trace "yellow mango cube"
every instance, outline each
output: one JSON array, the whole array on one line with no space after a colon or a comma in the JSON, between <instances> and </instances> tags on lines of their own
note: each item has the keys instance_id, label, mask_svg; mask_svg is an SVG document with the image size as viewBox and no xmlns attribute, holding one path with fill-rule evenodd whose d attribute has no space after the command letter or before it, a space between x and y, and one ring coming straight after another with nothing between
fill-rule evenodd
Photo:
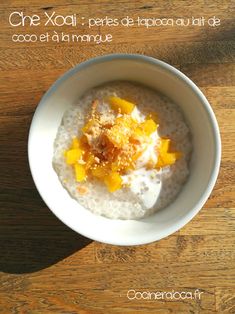
<instances>
[{"instance_id":1,"label":"yellow mango cube","mask_svg":"<svg viewBox=\"0 0 235 314\"><path fill-rule=\"evenodd\" d=\"M109 100L110 105L113 110L117 111L121 110L119 111L123 114L130 114L133 110L135 108L135 104L132 103L121 98L114 96L112 97L110 97Z\"/></svg>"},{"instance_id":2,"label":"yellow mango cube","mask_svg":"<svg viewBox=\"0 0 235 314\"><path fill-rule=\"evenodd\" d=\"M124 133L123 127L120 125L114 125L111 129L107 131L107 137L110 142L116 147L118 148L122 148L124 145L128 143L129 139L129 137L126 131Z\"/></svg>"},{"instance_id":3,"label":"yellow mango cube","mask_svg":"<svg viewBox=\"0 0 235 314\"><path fill-rule=\"evenodd\" d=\"M77 137L74 137L72 141L72 147L70 148L74 149L79 148L80 144L79 146L79 141Z\"/></svg>"},{"instance_id":4,"label":"yellow mango cube","mask_svg":"<svg viewBox=\"0 0 235 314\"><path fill-rule=\"evenodd\" d=\"M169 151L170 143L170 139L166 138L161 138L160 147L160 152L161 152L165 153Z\"/></svg>"},{"instance_id":5,"label":"yellow mango cube","mask_svg":"<svg viewBox=\"0 0 235 314\"><path fill-rule=\"evenodd\" d=\"M122 156L121 160L115 160L115 161L111 163L111 167L110 167L112 172L125 172L126 170L133 169L132 165L133 163L133 161L131 157L127 156Z\"/></svg>"},{"instance_id":6,"label":"yellow mango cube","mask_svg":"<svg viewBox=\"0 0 235 314\"><path fill-rule=\"evenodd\" d=\"M94 164L95 164L95 155L91 152L87 152L84 159L86 163L85 166L85 167L87 170L91 168L90 167Z\"/></svg>"},{"instance_id":7,"label":"yellow mango cube","mask_svg":"<svg viewBox=\"0 0 235 314\"><path fill-rule=\"evenodd\" d=\"M115 124L119 125L123 125L121 126L128 128L132 128L136 127L137 123L137 121L133 119L130 115L124 114L125 115L116 118L115 123Z\"/></svg>"},{"instance_id":8,"label":"yellow mango cube","mask_svg":"<svg viewBox=\"0 0 235 314\"><path fill-rule=\"evenodd\" d=\"M109 191L109 192L113 192L121 188L122 186L122 179L118 172L112 172L104 178L104 182L106 185Z\"/></svg>"},{"instance_id":9,"label":"yellow mango cube","mask_svg":"<svg viewBox=\"0 0 235 314\"><path fill-rule=\"evenodd\" d=\"M174 153L165 153L167 154L160 155L159 158L157 165L157 167L163 167L171 165L175 163L176 159L176 157Z\"/></svg>"},{"instance_id":10,"label":"yellow mango cube","mask_svg":"<svg viewBox=\"0 0 235 314\"><path fill-rule=\"evenodd\" d=\"M158 168L172 165L181 157L181 153L179 152L175 152L171 153L167 153L159 156L158 161L156 167Z\"/></svg>"},{"instance_id":11,"label":"yellow mango cube","mask_svg":"<svg viewBox=\"0 0 235 314\"><path fill-rule=\"evenodd\" d=\"M98 122L96 120L92 119L90 119L83 127L82 129L83 133L89 133L90 130L94 127L98 125Z\"/></svg>"},{"instance_id":12,"label":"yellow mango cube","mask_svg":"<svg viewBox=\"0 0 235 314\"><path fill-rule=\"evenodd\" d=\"M84 165L76 163L74 166L75 173L75 177L77 182L81 182L85 180L86 178L86 171Z\"/></svg>"},{"instance_id":13,"label":"yellow mango cube","mask_svg":"<svg viewBox=\"0 0 235 314\"><path fill-rule=\"evenodd\" d=\"M109 172L110 171L108 165L104 164L99 164L101 165L98 165L94 168L91 170L92 175L97 178L99 179L103 179Z\"/></svg>"},{"instance_id":14,"label":"yellow mango cube","mask_svg":"<svg viewBox=\"0 0 235 314\"><path fill-rule=\"evenodd\" d=\"M140 124L140 126L143 131L146 135L149 135L156 131L158 126L152 119L148 119L146 120Z\"/></svg>"},{"instance_id":15,"label":"yellow mango cube","mask_svg":"<svg viewBox=\"0 0 235 314\"><path fill-rule=\"evenodd\" d=\"M132 135L132 137L137 138L142 137L144 134L145 136L144 132L141 127L138 127L134 129Z\"/></svg>"},{"instance_id":16,"label":"yellow mango cube","mask_svg":"<svg viewBox=\"0 0 235 314\"><path fill-rule=\"evenodd\" d=\"M132 117L125 115L124 116L116 118L115 123L108 131L107 129L106 135L108 139L115 147L120 148L121 148L129 142L129 138L132 132L132 129L136 127L136 121L132 119Z\"/></svg>"},{"instance_id":17,"label":"yellow mango cube","mask_svg":"<svg viewBox=\"0 0 235 314\"><path fill-rule=\"evenodd\" d=\"M65 152L66 162L68 165L72 165L76 163L82 156L83 152L81 149L77 148L73 148Z\"/></svg>"},{"instance_id":18,"label":"yellow mango cube","mask_svg":"<svg viewBox=\"0 0 235 314\"><path fill-rule=\"evenodd\" d=\"M116 172L120 171L122 167L121 166L118 161L115 161L111 163L111 171Z\"/></svg>"},{"instance_id":19,"label":"yellow mango cube","mask_svg":"<svg viewBox=\"0 0 235 314\"><path fill-rule=\"evenodd\" d=\"M170 139L165 138L166 139L163 138L162 140L161 138L161 142L159 150L158 161L156 165L156 168L159 168L172 165L173 164L182 156L182 153L180 152L169 152L170 144Z\"/></svg>"}]
</instances>

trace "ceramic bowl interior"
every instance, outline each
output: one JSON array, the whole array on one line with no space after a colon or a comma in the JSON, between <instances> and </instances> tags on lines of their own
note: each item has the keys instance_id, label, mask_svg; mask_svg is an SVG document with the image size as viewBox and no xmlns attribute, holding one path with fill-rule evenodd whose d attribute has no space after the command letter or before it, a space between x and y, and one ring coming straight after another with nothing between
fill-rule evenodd
<instances>
[{"instance_id":1,"label":"ceramic bowl interior","mask_svg":"<svg viewBox=\"0 0 235 314\"><path fill-rule=\"evenodd\" d=\"M177 69L163 62L149 57L138 55L110 55L92 59L77 66L63 75L49 90L42 99L36 110L30 129L28 149L30 167L37 189L47 205L57 217L72 229L85 236L98 241L119 245L134 245L148 243L170 235L182 227L194 217L201 208L209 196L215 183L218 174L221 151L219 129L213 112L206 98L194 83ZM189 179L176 199L166 208L145 219L137 220L112 220L93 214L78 204L62 186L52 166L53 150L53 143L64 112L70 105L75 103L84 92L93 87L113 80L121 80L134 81L146 85L163 93L179 105L191 130L193 146L193 152L191 160Z\"/></svg>"}]
</instances>

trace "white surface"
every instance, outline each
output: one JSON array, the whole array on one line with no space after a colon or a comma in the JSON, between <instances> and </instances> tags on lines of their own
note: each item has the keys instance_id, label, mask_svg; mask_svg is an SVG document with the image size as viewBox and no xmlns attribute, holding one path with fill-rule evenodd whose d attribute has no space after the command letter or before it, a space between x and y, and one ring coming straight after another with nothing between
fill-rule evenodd
<instances>
[{"instance_id":1,"label":"white surface","mask_svg":"<svg viewBox=\"0 0 235 314\"><path fill-rule=\"evenodd\" d=\"M154 170L146 170L145 168L141 168L136 170L132 170L131 173L126 175L122 176L123 183L128 183L130 184L130 189L138 198L140 202L141 200L145 208L150 208L154 206L156 202L161 191L162 184L159 178L158 182L151 177L157 177L157 172L154 168ZM128 179L130 179L130 183L128 182Z\"/></svg>"},{"instance_id":2,"label":"white surface","mask_svg":"<svg viewBox=\"0 0 235 314\"><path fill-rule=\"evenodd\" d=\"M195 84L179 71L163 62L149 57L138 55L110 55L93 59L79 65L68 72L53 85L42 99L35 113L30 130L28 148L29 162L34 181L43 199L56 216L71 228L89 238L103 242L119 245L134 245L148 243L162 238L178 230L194 217L208 198L213 188L218 174L221 155L221 147L218 126L212 110L207 100ZM141 220L112 220L93 214L79 205L75 200L71 198L61 184L52 166L53 150L53 143L64 112L70 104L75 102L87 89L112 80L129 80L138 82L158 90L170 98L180 106L191 129L194 149L191 162L190 177L176 200L171 205L149 217Z\"/></svg>"}]
</instances>

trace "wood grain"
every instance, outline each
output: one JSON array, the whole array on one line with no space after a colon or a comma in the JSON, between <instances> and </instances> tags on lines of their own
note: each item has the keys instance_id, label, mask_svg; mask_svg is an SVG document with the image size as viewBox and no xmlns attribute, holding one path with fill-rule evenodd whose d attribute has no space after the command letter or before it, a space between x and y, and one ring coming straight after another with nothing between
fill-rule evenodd
<instances>
[{"instance_id":1,"label":"wood grain","mask_svg":"<svg viewBox=\"0 0 235 314\"><path fill-rule=\"evenodd\" d=\"M57 0L44 1L8 0L0 3L0 155L0 298L0 313L41 314L61 313L72 314L135 313L139 314L202 313L235 313L235 165L235 80L234 1L180 1L135 1L119 0L114 2L106 0L93 1ZM148 245L132 247L117 247L92 241L77 234L60 222L44 204L36 190L29 171L27 156L27 140L30 123L37 105L44 93L57 78L76 64L93 57L115 52L147 54L174 65L188 76L200 87L212 106L219 123L223 147L220 173L215 187L205 206L193 220L178 232L160 241ZM77 13L86 17L103 17L107 15L119 18L124 16L163 17L218 16L221 20L221 26L215 29L209 27L180 29L176 27L148 29L133 27L133 29L97 27L88 32L101 34L112 32L114 40L110 44L34 43L13 43L10 38L15 31L8 23L8 16L13 10L33 14L55 11L59 14ZM131 289L138 291L194 291L199 288L203 293L200 300L129 300L126 293ZM37 27L33 29L27 26L16 30L20 32L33 32L38 34L54 28ZM77 32L86 33L88 28L79 26ZM73 32L68 26L61 31Z\"/></svg>"}]
</instances>

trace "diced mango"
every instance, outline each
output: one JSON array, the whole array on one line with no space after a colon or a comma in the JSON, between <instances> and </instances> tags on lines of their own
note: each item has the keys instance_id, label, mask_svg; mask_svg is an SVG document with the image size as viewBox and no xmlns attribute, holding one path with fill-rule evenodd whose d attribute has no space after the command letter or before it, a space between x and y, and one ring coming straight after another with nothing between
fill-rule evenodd
<instances>
[{"instance_id":1,"label":"diced mango","mask_svg":"<svg viewBox=\"0 0 235 314\"><path fill-rule=\"evenodd\" d=\"M85 166L86 170L90 169L90 168L95 162L95 156L92 152L88 151L89 152L86 152L84 159L86 163Z\"/></svg>"},{"instance_id":2,"label":"diced mango","mask_svg":"<svg viewBox=\"0 0 235 314\"><path fill-rule=\"evenodd\" d=\"M122 131L122 126L116 125L114 125L111 129L107 131L107 137L108 139L115 147L120 148L127 144L129 140L129 136L128 136L127 132Z\"/></svg>"},{"instance_id":3,"label":"diced mango","mask_svg":"<svg viewBox=\"0 0 235 314\"><path fill-rule=\"evenodd\" d=\"M170 143L170 139L166 138L161 138L160 141L160 151L164 153L168 152L169 151Z\"/></svg>"},{"instance_id":4,"label":"diced mango","mask_svg":"<svg viewBox=\"0 0 235 314\"><path fill-rule=\"evenodd\" d=\"M115 123L115 124L120 125L121 125L126 128L133 128L137 126L138 122L135 120L129 115L126 114L122 116L116 118Z\"/></svg>"},{"instance_id":5,"label":"diced mango","mask_svg":"<svg viewBox=\"0 0 235 314\"><path fill-rule=\"evenodd\" d=\"M121 152L119 153L111 164L111 168L112 172L118 172L122 174L125 174L127 170L132 170L135 168L136 164L136 160L138 159L142 152L137 152L136 148L135 150L135 145L129 144L127 151Z\"/></svg>"},{"instance_id":6,"label":"diced mango","mask_svg":"<svg viewBox=\"0 0 235 314\"><path fill-rule=\"evenodd\" d=\"M75 172L75 177L77 182L80 182L85 180L86 178L86 171L84 165L76 163L74 166Z\"/></svg>"},{"instance_id":7,"label":"diced mango","mask_svg":"<svg viewBox=\"0 0 235 314\"><path fill-rule=\"evenodd\" d=\"M182 153L180 152L169 152L170 143L170 139L165 138L166 139L162 138L164 139L161 139L161 142L159 150L158 161L156 165L156 168L159 168L171 165L175 163L182 155Z\"/></svg>"},{"instance_id":8,"label":"diced mango","mask_svg":"<svg viewBox=\"0 0 235 314\"><path fill-rule=\"evenodd\" d=\"M104 182L106 185L109 191L109 192L113 192L121 188L122 186L122 179L118 172L112 172L104 178Z\"/></svg>"},{"instance_id":9,"label":"diced mango","mask_svg":"<svg viewBox=\"0 0 235 314\"><path fill-rule=\"evenodd\" d=\"M119 111L123 114L130 114L133 110L135 106L136 105L130 102L115 96L111 97L110 96L109 101L110 105L113 110L117 111L121 110Z\"/></svg>"},{"instance_id":10,"label":"diced mango","mask_svg":"<svg viewBox=\"0 0 235 314\"><path fill-rule=\"evenodd\" d=\"M141 143L141 140L142 142L145 136L146 138L146 135L142 129L138 126L134 128L133 127L131 135L129 139L129 142L132 144L136 144L134 145L138 144L137 145Z\"/></svg>"},{"instance_id":11,"label":"diced mango","mask_svg":"<svg viewBox=\"0 0 235 314\"><path fill-rule=\"evenodd\" d=\"M156 131L158 126L152 119L147 119L149 120L146 120L140 124L140 126L143 131L146 135L149 135Z\"/></svg>"},{"instance_id":12,"label":"diced mango","mask_svg":"<svg viewBox=\"0 0 235 314\"><path fill-rule=\"evenodd\" d=\"M83 127L82 129L83 133L88 133L93 127L98 125L98 122L94 119L90 119Z\"/></svg>"},{"instance_id":13,"label":"diced mango","mask_svg":"<svg viewBox=\"0 0 235 314\"><path fill-rule=\"evenodd\" d=\"M138 137L136 138L141 137L144 135L144 132L142 128L138 127L134 129L132 135L134 137Z\"/></svg>"},{"instance_id":14,"label":"diced mango","mask_svg":"<svg viewBox=\"0 0 235 314\"><path fill-rule=\"evenodd\" d=\"M113 172L117 172L121 170L121 167L119 163L117 162L119 161L115 161L114 162L113 161L111 165L111 169Z\"/></svg>"},{"instance_id":15,"label":"diced mango","mask_svg":"<svg viewBox=\"0 0 235 314\"><path fill-rule=\"evenodd\" d=\"M77 137L75 137L74 139L73 137L72 144L72 149L80 148L79 147L79 141Z\"/></svg>"},{"instance_id":16,"label":"diced mango","mask_svg":"<svg viewBox=\"0 0 235 314\"><path fill-rule=\"evenodd\" d=\"M159 168L174 164L176 162L176 158L175 153L167 153L165 154L159 155L158 160L156 167Z\"/></svg>"},{"instance_id":17,"label":"diced mango","mask_svg":"<svg viewBox=\"0 0 235 314\"><path fill-rule=\"evenodd\" d=\"M129 165L131 160L129 161L126 156L122 156L122 158L121 159L117 159L115 160L111 163L111 167L110 167L112 172L120 172L127 168Z\"/></svg>"},{"instance_id":18,"label":"diced mango","mask_svg":"<svg viewBox=\"0 0 235 314\"><path fill-rule=\"evenodd\" d=\"M137 151L137 152L133 154L132 159L134 161L135 161L141 156L142 152L143 151Z\"/></svg>"},{"instance_id":19,"label":"diced mango","mask_svg":"<svg viewBox=\"0 0 235 314\"><path fill-rule=\"evenodd\" d=\"M73 149L71 149L65 152L66 159L66 163L69 165L75 164L82 156L83 152L81 149L77 148Z\"/></svg>"},{"instance_id":20,"label":"diced mango","mask_svg":"<svg viewBox=\"0 0 235 314\"><path fill-rule=\"evenodd\" d=\"M114 146L118 148L122 148L124 145L128 144L130 135L132 134L132 129L137 127L136 126L136 121L131 118L130 116L124 115L124 116L116 118L115 123L106 133L108 139Z\"/></svg>"},{"instance_id":21,"label":"diced mango","mask_svg":"<svg viewBox=\"0 0 235 314\"><path fill-rule=\"evenodd\" d=\"M103 179L108 174L110 170L109 171L109 166L106 164L101 164L99 165L98 165L94 168L91 170L92 175L97 178L99 179Z\"/></svg>"}]
</instances>

